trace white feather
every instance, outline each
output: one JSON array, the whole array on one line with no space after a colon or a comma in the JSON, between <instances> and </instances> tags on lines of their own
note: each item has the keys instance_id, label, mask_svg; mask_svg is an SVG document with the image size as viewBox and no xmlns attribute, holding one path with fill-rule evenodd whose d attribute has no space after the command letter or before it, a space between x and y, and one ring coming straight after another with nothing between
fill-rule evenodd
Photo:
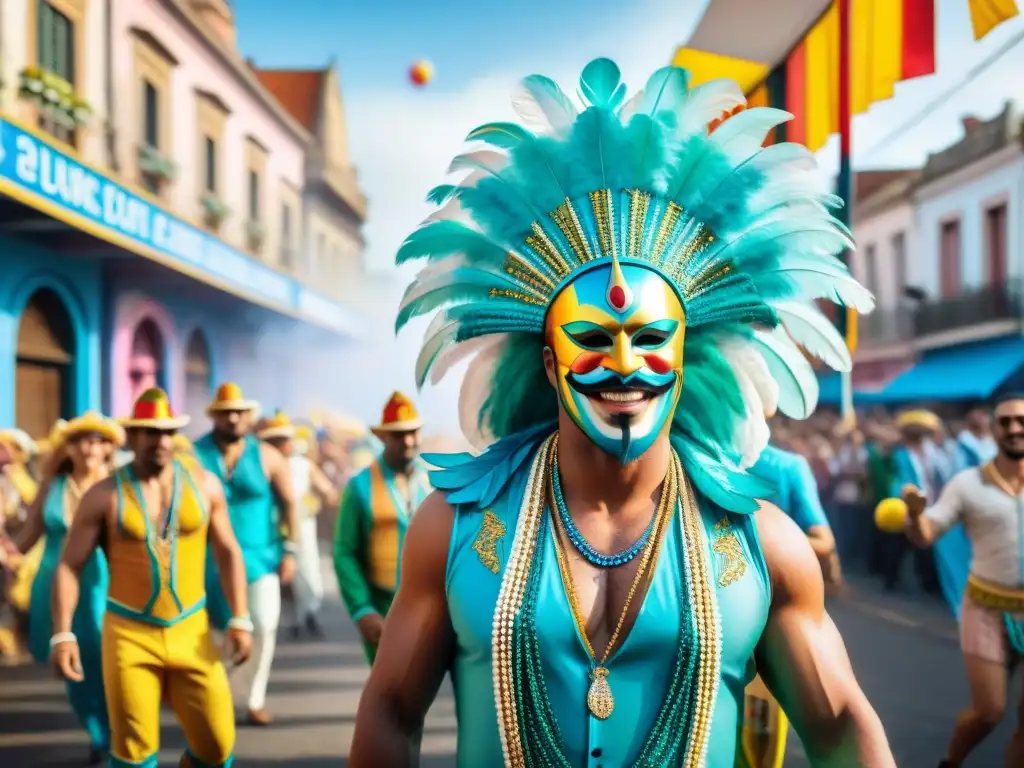
<instances>
[{"instance_id":1,"label":"white feather","mask_svg":"<svg viewBox=\"0 0 1024 768\"><path fill-rule=\"evenodd\" d=\"M690 91L681 109L678 136L683 137L706 131L709 123L736 107L747 103L737 82L726 79L716 79L697 86Z\"/></svg>"},{"instance_id":2,"label":"white feather","mask_svg":"<svg viewBox=\"0 0 1024 768\"><path fill-rule=\"evenodd\" d=\"M462 206L459 197L455 195L439 209L428 216L421 224L421 226L430 223L440 221L454 221L468 225L473 223L472 216Z\"/></svg>"},{"instance_id":3,"label":"white feather","mask_svg":"<svg viewBox=\"0 0 1024 768\"><path fill-rule=\"evenodd\" d=\"M806 419L816 408L819 392L818 380L809 362L781 328L777 328L772 331L755 331L755 343L771 374L779 386L779 411L795 419Z\"/></svg>"},{"instance_id":4,"label":"white feather","mask_svg":"<svg viewBox=\"0 0 1024 768\"><path fill-rule=\"evenodd\" d=\"M436 359L430 373L430 383L436 386L450 370L468 358L487 349L493 344L503 344L508 337L504 334L495 334L471 339L444 350Z\"/></svg>"},{"instance_id":5,"label":"white feather","mask_svg":"<svg viewBox=\"0 0 1024 768\"><path fill-rule=\"evenodd\" d=\"M523 126L537 135L562 134L570 128L578 115L578 111L567 95L556 86L545 79L541 82L527 77L513 96L512 106L522 122Z\"/></svg>"},{"instance_id":6,"label":"white feather","mask_svg":"<svg viewBox=\"0 0 1024 768\"><path fill-rule=\"evenodd\" d=\"M623 105L619 112L620 119L623 124L627 123L637 111L644 99L645 91L641 89Z\"/></svg>"},{"instance_id":7,"label":"white feather","mask_svg":"<svg viewBox=\"0 0 1024 768\"><path fill-rule=\"evenodd\" d=\"M431 278L437 275L442 274L467 265L468 264L463 254L456 254L434 262L430 263L418 272L413 281L413 285Z\"/></svg>"},{"instance_id":8,"label":"white feather","mask_svg":"<svg viewBox=\"0 0 1024 768\"><path fill-rule=\"evenodd\" d=\"M468 368L461 387L458 406L460 427L465 437L475 449L482 450L495 440L486 424L478 424L480 414L486 400L492 389L494 371L505 344L496 344L483 350L473 359Z\"/></svg>"},{"instance_id":9,"label":"white feather","mask_svg":"<svg viewBox=\"0 0 1024 768\"><path fill-rule=\"evenodd\" d=\"M748 342L729 341L722 344L721 351L730 364L739 386L746 407L747 417L737 427L736 440L742 452L741 468L752 466L757 460L770 439L770 431L766 419L777 408L778 386L771 376L763 359Z\"/></svg>"},{"instance_id":10,"label":"white feather","mask_svg":"<svg viewBox=\"0 0 1024 768\"><path fill-rule=\"evenodd\" d=\"M721 347L723 354L731 364L734 371L743 376L749 380L763 406L763 416L773 415L778 408L779 392L779 385L772 376L763 358L753 346L746 340L740 341L726 341Z\"/></svg>"},{"instance_id":11,"label":"white feather","mask_svg":"<svg viewBox=\"0 0 1024 768\"><path fill-rule=\"evenodd\" d=\"M451 162L446 173L452 174L462 170L470 170L474 171L484 169L494 172L501 170L509 161L508 155L491 149L482 149L456 156Z\"/></svg>"},{"instance_id":12,"label":"white feather","mask_svg":"<svg viewBox=\"0 0 1024 768\"><path fill-rule=\"evenodd\" d=\"M852 369L852 361L846 343L831 320L813 305L795 300L778 301L772 304L790 337L808 353L822 361L837 371L846 372Z\"/></svg>"}]
</instances>

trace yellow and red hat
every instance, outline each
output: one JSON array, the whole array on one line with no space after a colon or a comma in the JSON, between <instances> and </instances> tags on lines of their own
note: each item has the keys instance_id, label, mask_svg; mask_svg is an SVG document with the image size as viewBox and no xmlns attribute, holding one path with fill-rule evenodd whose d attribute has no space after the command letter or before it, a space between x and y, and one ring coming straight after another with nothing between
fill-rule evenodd
<instances>
[{"instance_id":1,"label":"yellow and red hat","mask_svg":"<svg viewBox=\"0 0 1024 768\"><path fill-rule=\"evenodd\" d=\"M371 430L375 432L408 432L420 429L423 423L413 402L403 394L395 391L383 409L381 423Z\"/></svg>"},{"instance_id":2,"label":"yellow and red hat","mask_svg":"<svg viewBox=\"0 0 1024 768\"><path fill-rule=\"evenodd\" d=\"M930 411L922 409L916 409L903 412L896 417L895 424L898 429L917 428L927 431L934 432L938 432L942 427L941 421L937 415Z\"/></svg>"},{"instance_id":3,"label":"yellow and red hat","mask_svg":"<svg viewBox=\"0 0 1024 768\"><path fill-rule=\"evenodd\" d=\"M265 421L257 432L258 439L287 438L291 438L295 436L296 430L289 417L279 409L273 416Z\"/></svg>"},{"instance_id":4,"label":"yellow and red hat","mask_svg":"<svg viewBox=\"0 0 1024 768\"><path fill-rule=\"evenodd\" d=\"M96 411L89 411L84 414L69 421L62 429L61 438L65 441L70 439L77 434L95 433L118 447L124 444L126 438L124 428L115 421L106 417Z\"/></svg>"},{"instance_id":5,"label":"yellow and red hat","mask_svg":"<svg viewBox=\"0 0 1024 768\"><path fill-rule=\"evenodd\" d=\"M151 388L142 393L134 405L132 416L120 420L120 425L126 429L139 428L171 431L181 429L189 423L190 417L186 415L176 416L173 412L166 394L161 388Z\"/></svg>"},{"instance_id":6,"label":"yellow and red hat","mask_svg":"<svg viewBox=\"0 0 1024 768\"><path fill-rule=\"evenodd\" d=\"M260 404L256 401L245 398L239 385L233 382L227 382L220 385L215 394L213 402L207 408L208 413L231 411L242 411L247 412L256 410Z\"/></svg>"}]
</instances>

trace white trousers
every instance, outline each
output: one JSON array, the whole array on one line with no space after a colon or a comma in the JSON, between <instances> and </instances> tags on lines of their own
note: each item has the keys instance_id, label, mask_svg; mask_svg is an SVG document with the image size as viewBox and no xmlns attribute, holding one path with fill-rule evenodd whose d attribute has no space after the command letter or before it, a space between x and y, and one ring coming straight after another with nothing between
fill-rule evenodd
<instances>
[{"instance_id":1,"label":"white trousers","mask_svg":"<svg viewBox=\"0 0 1024 768\"><path fill-rule=\"evenodd\" d=\"M265 706L266 694L276 646L276 639L281 613L281 588L279 574L273 573L264 576L248 585L248 606L251 619L254 625L254 647L252 656L245 666L251 667L253 676L248 699L248 709L252 711L262 710Z\"/></svg>"},{"instance_id":2,"label":"white trousers","mask_svg":"<svg viewBox=\"0 0 1024 768\"><path fill-rule=\"evenodd\" d=\"M311 515L300 522L300 538L297 559L297 576L294 587L295 601L296 623L301 624L306 618L319 612L323 597L323 587L317 531L317 518Z\"/></svg>"}]
</instances>

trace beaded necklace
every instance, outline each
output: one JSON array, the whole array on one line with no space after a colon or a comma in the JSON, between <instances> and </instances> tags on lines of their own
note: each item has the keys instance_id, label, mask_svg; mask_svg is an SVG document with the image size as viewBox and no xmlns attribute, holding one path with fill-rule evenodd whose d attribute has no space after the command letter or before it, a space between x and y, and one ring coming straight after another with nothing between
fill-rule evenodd
<instances>
[{"instance_id":1,"label":"beaded necklace","mask_svg":"<svg viewBox=\"0 0 1024 768\"><path fill-rule=\"evenodd\" d=\"M553 503L557 511L560 522L574 548L590 563L598 567L607 568L620 566L635 559L650 541L655 528L657 514L653 515L649 523L637 541L632 545L617 553L606 555L597 551L589 544L575 525L563 496L557 460L557 447L556 445L554 462L551 471L551 484L553 488Z\"/></svg>"},{"instance_id":2,"label":"beaded necklace","mask_svg":"<svg viewBox=\"0 0 1024 768\"><path fill-rule=\"evenodd\" d=\"M571 768L548 695L541 659L537 611L547 540L553 528L545 518L545 500L552 478L552 462L557 434L547 440L534 460L493 618L492 657L495 702L505 767L510 768ZM675 471L680 481L679 516L674 515L675 505L665 527L677 520L683 536L679 546L681 585L681 622L672 673L664 700L649 734L632 768L662 768L668 765L697 768L703 764L710 734L710 724L720 678L720 625L701 516L678 459L674 455Z\"/></svg>"},{"instance_id":3,"label":"beaded necklace","mask_svg":"<svg viewBox=\"0 0 1024 768\"><path fill-rule=\"evenodd\" d=\"M648 536L649 544L645 548L616 625L600 659L591 643L587 633L586 624L579 602L567 555L560 534L566 533L560 515L550 515L558 530L554 535L556 557L563 585L577 629L585 645L592 664L591 683L587 696L587 705L593 715L602 720L608 719L614 709L614 699L609 680L608 660L622 630L631 605L645 579L649 583L654 571L652 554L660 543L669 509L673 508L677 500L678 488L673 464L666 479L656 513L652 518L654 535Z\"/></svg>"}]
</instances>

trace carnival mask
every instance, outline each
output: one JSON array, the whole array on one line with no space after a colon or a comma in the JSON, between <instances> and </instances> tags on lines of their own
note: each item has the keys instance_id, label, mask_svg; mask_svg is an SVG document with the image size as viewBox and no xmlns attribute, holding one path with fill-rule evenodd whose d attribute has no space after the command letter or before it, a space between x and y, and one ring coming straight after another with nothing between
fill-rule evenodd
<instances>
[{"instance_id":1,"label":"carnival mask","mask_svg":"<svg viewBox=\"0 0 1024 768\"><path fill-rule=\"evenodd\" d=\"M547 317L547 340L555 361L560 402L576 424L598 446L624 463L635 460L651 447L658 436L668 429L681 393L685 318L684 308L672 287L654 271L640 265L612 263L587 270L562 290L549 307Z\"/></svg>"}]
</instances>

